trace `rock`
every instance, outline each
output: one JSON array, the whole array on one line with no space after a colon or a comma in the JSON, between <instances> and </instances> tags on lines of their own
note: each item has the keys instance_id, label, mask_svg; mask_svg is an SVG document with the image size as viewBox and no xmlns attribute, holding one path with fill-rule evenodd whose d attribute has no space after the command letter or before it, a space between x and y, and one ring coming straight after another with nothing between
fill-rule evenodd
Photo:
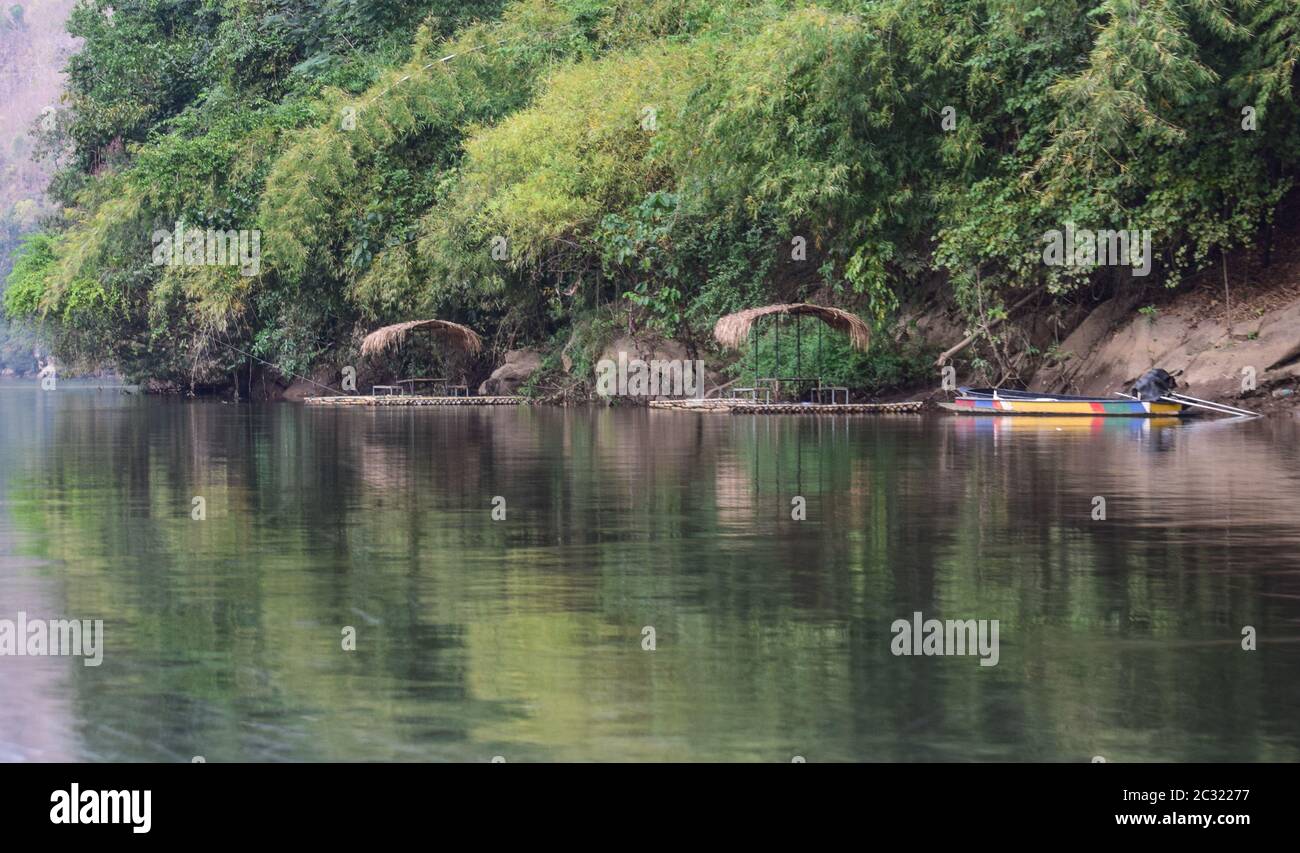
<instances>
[{"instance_id":1,"label":"rock","mask_svg":"<svg viewBox=\"0 0 1300 853\"><path fill-rule=\"evenodd\" d=\"M175 394L180 393L181 389L179 385L169 380L162 380L150 378L146 382L144 386L146 393L151 394Z\"/></svg>"},{"instance_id":2,"label":"rock","mask_svg":"<svg viewBox=\"0 0 1300 853\"><path fill-rule=\"evenodd\" d=\"M629 363L639 360L648 364L652 362L681 362L684 371L687 362L692 361L686 346L679 341L651 336L636 338L624 335L617 338L607 345L600 356L600 360L618 365L620 354L624 354ZM703 393L720 385L727 380L715 369L711 369L709 364L702 362L703 374L699 379L702 383L699 393ZM585 379L594 385L597 381L597 375ZM659 398L674 396L667 393L660 393Z\"/></svg>"},{"instance_id":3,"label":"rock","mask_svg":"<svg viewBox=\"0 0 1300 853\"><path fill-rule=\"evenodd\" d=\"M301 402L304 398L312 396L319 396L325 392L317 386L300 379L296 379L280 393L279 399L294 402Z\"/></svg>"},{"instance_id":4,"label":"rock","mask_svg":"<svg viewBox=\"0 0 1300 853\"><path fill-rule=\"evenodd\" d=\"M508 396L516 394L519 388L542 366L542 355L533 349L506 351L504 363L495 369L489 378L479 385L478 394L482 396Z\"/></svg>"},{"instance_id":5,"label":"rock","mask_svg":"<svg viewBox=\"0 0 1300 853\"><path fill-rule=\"evenodd\" d=\"M620 336L612 341L603 351L600 357L617 363L620 352L626 353L628 359L640 359L645 361L658 360L664 361L673 360L686 361L688 357L686 347L677 341L653 339L639 339L626 336Z\"/></svg>"},{"instance_id":6,"label":"rock","mask_svg":"<svg viewBox=\"0 0 1300 853\"><path fill-rule=\"evenodd\" d=\"M331 389L337 390L341 388L341 375L338 370L327 368L312 371L311 381L298 376L281 392L268 394L266 399L278 399L291 402L301 402L304 398L332 394ZM362 393L358 390L346 390L342 393L351 394ZM356 388L365 387L359 380Z\"/></svg>"}]
</instances>

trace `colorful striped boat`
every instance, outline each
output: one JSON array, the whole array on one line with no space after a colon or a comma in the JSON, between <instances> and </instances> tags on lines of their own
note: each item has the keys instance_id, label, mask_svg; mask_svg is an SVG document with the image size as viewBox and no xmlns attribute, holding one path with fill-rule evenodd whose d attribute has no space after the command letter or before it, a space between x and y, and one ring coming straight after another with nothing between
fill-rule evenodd
<instances>
[{"instance_id":1,"label":"colorful striped boat","mask_svg":"<svg viewBox=\"0 0 1300 853\"><path fill-rule=\"evenodd\" d=\"M962 387L952 402L938 404L943 408L959 414L974 415L1020 415L1163 417L1181 416L1186 408L1185 404L1163 400L1147 401L1118 397L1086 397L1048 394L1000 389L971 389Z\"/></svg>"},{"instance_id":2,"label":"colorful striped boat","mask_svg":"<svg viewBox=\"0 0 1300 853\"><path fill-rule=\"evenodd\" d=\"M964 417L954 418L954 427L958 435L978 434L1009 435L1050 434L1054 435L1087 433L1094 434L1149 434L1178 426L1184 422L1185 418L1159 416L1141 417L1072 416L1041 415L1020 417Z\"/></svg>"}]
</instances>

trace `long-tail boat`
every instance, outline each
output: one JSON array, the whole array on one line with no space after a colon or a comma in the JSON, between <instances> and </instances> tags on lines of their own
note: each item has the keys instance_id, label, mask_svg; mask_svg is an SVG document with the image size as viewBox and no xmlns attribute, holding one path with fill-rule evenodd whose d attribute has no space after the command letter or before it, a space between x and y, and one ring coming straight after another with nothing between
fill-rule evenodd
<instances>
[{"instance_id":1,"label":"long-tail boat","mask_svg":"<svg viewBox=\"0 0 1300 853\"><path fill-rule=\"evenodd\" d=\"M952 401L938 404L943 408L959 414L972 415L1021 415L1167 417L1182 415L1187 407L1182 403L1162 399L1150 401L1124 397L1092 397L1061 395L1002 389L975 389L960 387L957 395Z\"/></svg>"}]
</instances>

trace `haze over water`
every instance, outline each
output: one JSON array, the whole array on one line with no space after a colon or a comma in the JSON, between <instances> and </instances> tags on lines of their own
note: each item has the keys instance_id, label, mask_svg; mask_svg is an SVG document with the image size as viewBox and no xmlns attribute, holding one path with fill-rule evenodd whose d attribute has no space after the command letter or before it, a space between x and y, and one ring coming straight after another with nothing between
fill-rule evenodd
<instances>
[{"instance_id":1,"label":"haze over water","mask_svg":"<svg viewBox=\"0 0 1300 853\"><path fill-rule=\"evenodd\" d=\"M1300 761L1300 422L1285 417L1241 423L915 416L815 418L707 415L628 409L479 408L343 410L139 397L60 384L58 392L0 384L0 617L104 619L104 663L96 669L74 658L0 657L0 760L297 760L520 761L553 760L923 761L927 760ZM976 657L894 657L890 623L920 610L927 618L1000 620L999 664L981 668ZM1242 626L1257 629L1258 651L1241 650ZM356 652L340 648L343 627L356 628ZM807 520L791 520L793 497L805 497ZM205 498L206 519L191 519L193 497ZM492 520L493 497L505 498L506 519ZM656 650L642 649L643 627L655 628ZM1106 520L1092 520L1097 496L1106 498Z\"/></svg>"}]
</instances>

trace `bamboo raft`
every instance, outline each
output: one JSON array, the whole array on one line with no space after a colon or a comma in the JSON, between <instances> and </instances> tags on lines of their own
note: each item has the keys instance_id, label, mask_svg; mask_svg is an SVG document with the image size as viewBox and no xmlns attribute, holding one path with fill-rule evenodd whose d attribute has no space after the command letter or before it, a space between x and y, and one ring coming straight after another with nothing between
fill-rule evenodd
<instances>
[{"instance_id":1,"label":"bamboo raft","mask_svg":"<svg viewBox=\"0 0 1300 853\"><path fill-rule=\"evenodd\" d=\"M649 401L649 407L654 409L729 414L833 415L892 414L921 412L924 404L920 401L909 401L889 403L835 404L764 403L741 399L672 399Z\"/></svg>"},{"instance_id":2,"label":"bamboo raft","mask_svg":"<svg viewBox=\"0 0 1300 853\"><path fill-rule=\"evenodd\" d=\"M303 401L305 405L332 406L480 406L519 405L527 402L526 398L518 396L428 396L406 395L347 395L345 396L324 396L306 397Z\"/></svg>"}]
</instances>

